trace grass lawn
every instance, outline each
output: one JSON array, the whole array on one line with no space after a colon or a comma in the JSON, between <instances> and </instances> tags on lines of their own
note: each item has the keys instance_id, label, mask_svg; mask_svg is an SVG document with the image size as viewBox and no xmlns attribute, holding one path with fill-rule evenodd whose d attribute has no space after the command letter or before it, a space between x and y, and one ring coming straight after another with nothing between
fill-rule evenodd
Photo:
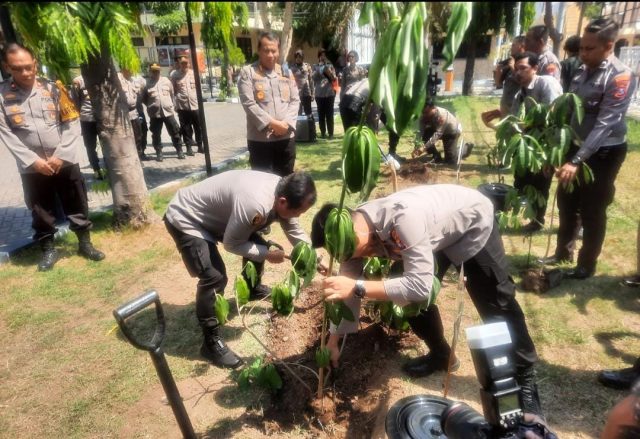
<instances>
[{"instance_id":1,"label":"grass lawn","mask_svg":"<svg viewBox=\"0 0 640 439\"><path fill-rule=\"evenodd\" d=\"M193 304L196 281L189 277L169 235L160 222L142 230L113 231L109 227L110 213L95 215L94 244L108 255L101 263L89 262L76 255L77 240L72 233L57 242L65 256L50 273L37 273L38 249L26 250L0 269L0 438L58 437L62 438L177 437L178 433L170 408L162 402L163 393L148 355L131 347L114 328L113 309L148 289L157 289L163 302L167 321L167 337L163 346L197 432L213 437L256 437L265 434L242 424L243 415L249 410L260 410L269 400L259 390L239 391L229 373L209 366L199 358L200 332L196 322ZM621 278L635 271L639 181L635 173L640 166L640 123L629 121L629 153L617 180L616 198L609 210L607 236L595 277L582 281L568 281L544 295L517 293L541 359L538 367L541 398L550 426L563 438L598 437L610 407L625 394L601 387L595 379L599 369L626 367L640 354L640 327L638 291L618 286ZM465 140L476 143L472 154L463 165L459 184L471 187L498 179L496 172L487 166L485 157L495 139L492 132L481 124L479 113L498 106L498 100L478 97L445 98L440 103L457 114L463 126ZM341 187L340 170L341 126L336 120L336 139L298 145L297 169L309 171L315 179L319 195L317 204L300 220L307 231L314 213L327 201L337 201ZM463 400L480 409L474 372L464 337L457 350L464 366L454 376L450 398ZM420 393L441 394L441 381L434 379L410 380L394 372L389 375L390 388L396 389L390 404L402 396ZM243 329L239 318L233 318L223 331L233 349L247 358L263 355L259 346ZM519 270L526 266L529 243L521 234L505 233L502 238L517 282ZM446 282L439 300L447 330L450 335L455 302L455 282ZM253 314L249 325L265 337L269 335L268 305ZM143 335L152 332L156 315L148 309L135 320ZM547 234L536 233L530 246L534 257L544 256ZM161 216L175 190L153 195L154 208ZM240 258L223 252L231 284L240 267ZM463 327L479 323L478 315L467 297ZM280 280L288 266L267 266L266 283ZM437 183L455 183L455 173L441 167L435 174ZM411 154L413 134L403 136L397 152L406 157ZM306 436L307 429L298 427L285 434L291 437ZM281 230L276 226L269 238L285 243ZM387 137L383 132L378 136L386 153ZM423 350L419 347L402 355L416 356ZM353 207L355 198L347 201ZM241 162L236 167L249 167Z\"/></svg>"}]
</instances>

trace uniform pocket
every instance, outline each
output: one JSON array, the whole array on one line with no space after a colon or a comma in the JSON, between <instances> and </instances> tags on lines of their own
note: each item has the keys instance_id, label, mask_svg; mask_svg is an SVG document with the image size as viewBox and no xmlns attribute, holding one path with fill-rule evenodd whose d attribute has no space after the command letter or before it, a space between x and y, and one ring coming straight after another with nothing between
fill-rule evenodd
<instances>
[{"instance_id":1,"label":"uniform pocket","mask_svg":"<svg viewBox=\"0 0 640 439\"><path fill-rule=\"evenodd\" d=\"M255 101L259 103L264 103L271 102L271 94L268 82L264 80L255 80L253 85L254 95Z\"/></svg>"},{"instance_id":2,"label":"uniform pocket","mask_svg":"<svg viewBox=\"0 0 640 439\"><path fill-rule=\"evenodd\" d=\"M289 80L284 79L280 79L279 82L279 91L280 97L282 102L290 102L291 98L290 93L291 95L291 89Z\"/></svg>"},{"instance_id":3,"label":"uniform pocket","mask_svg":"<svg viewBox=\"0 0 640 439\"><path fill-rule=\"evenodd\" d=\"M11 111L7 111L7 116L9 124L12 128L24 128L28 126L25 117L25 113L22 109L18 107L18 108Z\"/></svg>"}]
</instances>

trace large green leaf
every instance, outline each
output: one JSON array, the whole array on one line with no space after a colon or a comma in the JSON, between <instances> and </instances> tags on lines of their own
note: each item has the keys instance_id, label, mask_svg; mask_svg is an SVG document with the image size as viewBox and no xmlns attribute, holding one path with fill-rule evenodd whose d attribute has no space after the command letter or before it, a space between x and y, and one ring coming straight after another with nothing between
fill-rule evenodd
<instances>
[{"instance_id":1,"label":"large green leaf","mask_svg":"<svg viewBox=\"0 0 640 439\"><path fill-rule=\"evenodd\" d=\"M452 64L456 54L463 40L466 31L471 21L472 15L472 2L454 2L452 6L451 13L448 23L448 27L443 54L445 61L443 69L447 68Z\"/></svg>"},{"instance_id":2,"label":"large green leaf","mask_svg":"<svg viewBox=\"0 0 640 439\"><path fill-rule=\"evenodd\" d=\"M236 300L237 304L240 308L249 302L250 296L250 290L245 279L241 275L237 275L235 281L234 285L234 289L236 294Z\"/></svg>"},{"instance_id":3,"label":"large green leaf","mask_svg":"<svg viewBox=\"0 0 640 439\"><path fill-rule=\"evenodd\" d=\"M221 295L216 293L216 301L214 305L214 309L216 317L220 325L224 325L226 323L230 308L229 302Z\"/></svg>"}]
</instances>

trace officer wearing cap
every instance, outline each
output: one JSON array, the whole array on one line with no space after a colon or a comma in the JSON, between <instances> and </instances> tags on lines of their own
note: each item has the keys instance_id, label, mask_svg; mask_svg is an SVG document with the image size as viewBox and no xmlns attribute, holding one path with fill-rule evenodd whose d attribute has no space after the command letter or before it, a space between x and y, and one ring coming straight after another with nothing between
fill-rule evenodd
<instances>
[{"instance_id":1,"label":"officer wearing cap","mask_svg":"<svg viewBox=\"0 0 640 439\"><path fill-rule=\"evenodd\" d=\"M156 62L150 65L150 75L142 92L141 100L147 107L147 111L150 121L150 129L152 133L152 142L153 146L156 151L156 161L163 161L163 156L161 142L161 133L163 124L164 124L171 138L179 159L185 159L180 140L180 130L177 121L175 120L174 91L172 83L168 78L161 76L161 68Z\"/></svg>"},{"instance_id":2,"label":"officer wearing cap","mask_svg":"<svg viewBox=\"0 0 640 439\"><path fill-rule=\"evenodd\" d=\"M574 113L571 125L582 141L581 146L573 145L567 156L567 161L556 173L560 184L567 185L578 177L579 183L572 192L558 191L559 225L555 255L546 262L553 263L563 260L572 260L580 224L578 218L582 220L583 234L582 246L578 254L577 266L565 273L565 278L584 279L594 274L598 257L601 251L606 232L606 208L612 203L615 192L614 182L627 153L625 116L636 87L636 78L630 69L612 54L619 27L612 19L598 18L589 23L580 41L580 57L583 63L571 82L570 91L581 98L584 108L584 120L579 124ZM594 180L590 183L584 183L580 170L583 162L592 169Z\"/></svg>"},{"instance_id":3,"label":"officer wearing cap","mask_svg":"<svg viewBox=\"0 0 640 439\"><path fill-rule=\"evenodd\" d=\"M463 268L467 290L483 320L505 320L509 326L514 348L514 360L517 367L516 379L522 388L522 400L525 413L542 414L537 395L533 365L538 356L526 325L524 315L515 298L515 286L509 274L508 266L491 201L476 190L455 185L442 184L418 186L403 190L382 198L366 202L351 212L355 237L353 254L340 267L340 275L326 278L323 282L323 294L326 300L342 300L358 317L362 299L391 302L400 306L423 301L430 297L434 276L441 279L451 264ZM403 368L410 376L423 377L440 370L447 370L450 363L450 347L445 339L442 323L437 306L432 304L416 316L408 319L412 329L428 346L429 354L410 360ZM384 257L402 263L402 274L382 281L363 280L363 259L372 256ZM338 340L341 335L358 331L357 319L353 322L343 320L338 327L332 325L327 346L331 352L333 365L337 366L339 354ZM324 226L332 205L324 205L313 219L311 238L314 247L325 246ZM454 371L459 365L458 359L452 358L451 367Z\"/></svg>"},{"instance_id":4,"label":"officer wearing cap","mask_svg":"<svg viewBox=\"0 0 640 439\"><path fill-rule=\"evenodd\" d=\"M262 170L284 176L293 172L296 157L295 132L300 99L298 89L291 71L278 64L280 42L277 36L270 32L264 32L260 34L258 46L259 59L256 63L242 68L238 82L238 88L241 102L247 115L247 132L250 167L255 170Z\"/></svg>"},{"instance_id":5,"label":"officer wearing cap","mask_svg":"<svg viewBox=\"0 0 640 439\"><path fill-rule=\"evenodd\" d=\"M197 152L203 153L202 141L199 120L198 105L194 72L189 66L189 62L187 56L180 56L178 59L178 69L173 71L170 76L175 92L175 105L179 120L183 139L187 149L186 154L190 156L194 156L193 146L197 146ZM193 137L195 131L195 143Z\"/></svg>"},{"instance_id":6,"label":"officer wearing cap","mask_svg":"<svg viewBox=\"0 0 640 439\"><path fill-rule=\"evenodd\" d=\"M547 27L543 25L538 25L530 28L525 36L525 50L535 53L539 56L538 71L538 76L543 76L547 75L552 76L559 81L561 80L561 66L558 59L551 50L547 47L549 35L549 32Z\"/></svg>"},{"instance_id":7,"label":"officer wearing cap","mask_svg":"<svg viewBox=\"0 0 640 439\"><path fill-rule=\"evenodd\" d=\"M336 91L333 84L337 85L337 80L335 68L327 58L325 49L320 48L318 52L318 63L313 65L313 72L312 77L314 82L315 98L318 112L319 126L322 139L328 135L329 139L333 139L334 129L334 107Z\"/></svg>"},{"instance_id":8,"label":"officer wearing cap","mask_svg":"<svg viewBox=\"0 0 640 439\"><path fill-rule=\"evenodd\" d=\"M311 77L312 72L311 65L305 62L304 61L304 55L302 50L297 50L294 56L295 62L291 67L291 71L295 78L297 87L299 91L300 103L298 114L301 115L303 111L305 115L310 116L312 113L312 102L314 98L314 83Z\"/></svg>"},{"instance_id":9,"label":"officer wearing cap","mask_svg":"<svg viewBox=\"0 0 640 439\"><path fill-rule=\"evenodd\" d=\"M80 113L80 121L81 131L88 158L91 166L94 172L94 177L99 180L104 179L104 172L100 167L99 158L97 152L98 128L97 123L94 117L93 110L90 97L86 89L82 75L79 75L72 80L71 95L73 100Z\"/></svg>"},{"instance_id":10,"label":"officer wearing cap","mask_svg":"<svg viewBox=\"0 0 640 439\"><path fill-rule=\"evenodd\" d=\"M348 65L344 67L341 72L341 100L345 93L346 93L346 89L352 84L357 82L367 77L367 73L366 69L356 64L359 60L359 56L356 51L352 50L347 54Z\"/></svg>"},{"instance_id":11,"label":"officer wearing cap","mask_svg":"<svg viewBox=\"0 0 640 439\"><path fill-rule=\"evenodd\" d=\"M444 161L448 164L457 164L457 159L458 143L461 132L461 128L460 124L453 114L444 108L438 107L432 102L428 102L424 109L421 117L419 121L419 131L417 135L418 139L423 145L415 149L412 155L416 156L426 152L432 154L435 162L442 162L442 157L440 153L436 148L436 142L441 139L443 144L445 155Z\"/></svg>"},{"instance_id":12,"label":"officer wearing cap","mask_svg":"<svg viewBox=\"0 0 640 439\"><path fill-rule=\"evenodd\" d=\"M43 254L37 270L46 271L54 267L59 255L54 246L56 195L60 199L64 212L70 223L70 229L77 234L79 242L79 254L88 259L96 261L104 259L105 255L93 247L89 237L92 224L88 217L86 186L79 165L79 154L82 143L77 110L61 83L53 84L45 79L36 77L37 62L29 49L12 42L3 50L4 69L12 74L12 78L0 83L0 140L14 156L22 179L26 205L32 212L32 226L35 232L34 240L39 242Z\"/></svg>"},{"instance_id":13,"label":"officer wearing cap","mask_svg":"<svg viewBox=\"0 0 640 439\"><path fill-rule=\"evenodd\" d=\"M243 256L243 267L249 261L253 261L258 271L257 286L252 289L249 297L253 300L265 297L271 292L269 288L259 283L265 260L271 263L283 263L285 258L282 247L270 248L274 244L264 240L257 232L275 221L279 222L292 245L300 241L310 242L309 238L300 227L298 217L309 209L316 201L315 185L310 175L303 172L292 173L283 178L273 174L249 170L235 170L219 174L194 185L179 190L169 204L164 219L167 230L174 240L190 275L199 279L196 295L196 314L204 335L201 355L219 367L237 368L242 362L226 345L219 332L219 324L214 311L217 294L223 294L228 280L224 263L217 248L217 243L221 241L226 251Z\"/></svg>"}]
</instances>

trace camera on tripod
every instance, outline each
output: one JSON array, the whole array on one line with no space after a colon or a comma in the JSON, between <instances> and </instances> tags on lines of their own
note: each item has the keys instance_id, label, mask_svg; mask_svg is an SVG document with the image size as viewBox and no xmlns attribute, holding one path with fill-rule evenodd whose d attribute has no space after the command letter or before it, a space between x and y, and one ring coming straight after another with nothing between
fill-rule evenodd
<instances>
[{"instance_id":1,"label":"camera on tripod","mask_svg":"<svg viewBox=\"0 0 640 439\"><path fill-rule=\"evenodd\" d=\"M440 62L436 61L432 61L429 69L429 73L427 77L427 89L428 97L435 97L439 90L438 86L442 83L442 79L438 78L438 74L437 69L434 73L433 66L438 66Z\"/></svg>"},{"instance_id":2,"label":"camera on tripod","mask_svg":"<svg viewBox=\"0 0 640 439\"><path fill-rule=\"evenodd\" d=\"M558 439L545 426L537 422L529 423L524 420L521 397L521 389L516 380L516 368L513 362L513 351L510 333L505 322L499 322L467 328L466 334L478 380L481 386L480 393L484 416L479 413L466 404L430 395L417 395L405 398L397 402L389 411L386 421L386 432L390 439L427 439L431 438L446 439L516 439L525 438L528 432L533 432L535 436L546 439Z\"/></svg>"}]
</instances>

